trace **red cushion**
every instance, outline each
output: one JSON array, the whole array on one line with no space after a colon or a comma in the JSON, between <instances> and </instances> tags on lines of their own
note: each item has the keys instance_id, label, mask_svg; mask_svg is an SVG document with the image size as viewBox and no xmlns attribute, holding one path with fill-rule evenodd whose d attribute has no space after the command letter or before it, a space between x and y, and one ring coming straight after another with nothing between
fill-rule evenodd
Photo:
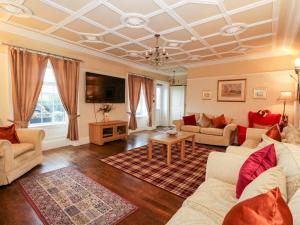
<instances>
[{"instance_id":1,"label":"red cushion","mask_svg":"<svg viewBox=\"0 0 300 225\"><path fill-rule=\"evenodd\" d=\"M278 186L268 192L263 194L258 195L254 197L241 202L237 204L228 212L223 221L222 225L284 225L293 225L293 220L292 215L286 203L283 199L280 192Z\"/></svg>"},{"instance_id":2,"label":"red cushion","mask_svg":"<svg viewBox=\"0 0 300 225\"><path fill-rule=\"evenodd\" d=\"M261 116L256 112L251 112L251 110L248 114L249 127L253 128L254 127L254 123L263 126L272 126L280 123L281 115L282 114L270 114L272 113L267 114L263 117Z\"/></svg>"},{"instance_id":3,"label":"red cushion","mask_svg":"<svg viewBox=\"0 0 300 225\"><path fill-rule=\"evenodd\" d=\"M15 129L15 125L13 123L13 125L6 127L0 127L0 139L4 139L9 141L13 144L17 143L21 143L20 142Z\"/></svg>"},{"instance_id":4,"label":"red cushion","mask_svg":"<svg viewBox=\"0 0 300 225\"><path fill-rule=\"evenodd\" d=\"M272 126L266 133L266 135L275 140L281 142L282 138L281 137L280 129L277 123L276 125Z\"/></svg>"},{"instance_id":5,"label":"red cushion","mask_svg":"<svg viewBox=\"0 0 300 225\"><path fill-rule=\"evenodd\" d=\"M274 144L271 144L251 154L241 167L238 180L236 187L236 196L238 199L241 195L246 186L250 183L263 172L267 170L272 167L276 166L277 164L276 154Z\"/></svg>"},{"instance_id":6,"label":"red cushion","mask_svg":"<svg viewBox=\"0 0 300 225\"><path fill-rule=\"evenodd\" d=\"M238 145L241 145L245 142L246 138L247 127L243 127L245 126L238 125L237 128L237 137Z\"/></svg>"},{"instance_id":7,"label":"red cushion","mask_svg":"<svg viewBox=\"0 0 300 225\"><path fill-rule=\"evenodd\" d=\"M195 115L191 115L187 116L183 116L184 125L194 125L195 127L196 123L196 119Z\"/></svg>"},{"instance_id":8,"label":"red cushion","mask_svg":"<svg viewBox=\"0 0 300 225\"><path fill-rule=\"evenodd\" d=\"M224 116L224 114L221 115L212 119L212 123L214 128L221 128L221 129L225 127L227 124L226 120Z\"/></svg>"}]
</instances>

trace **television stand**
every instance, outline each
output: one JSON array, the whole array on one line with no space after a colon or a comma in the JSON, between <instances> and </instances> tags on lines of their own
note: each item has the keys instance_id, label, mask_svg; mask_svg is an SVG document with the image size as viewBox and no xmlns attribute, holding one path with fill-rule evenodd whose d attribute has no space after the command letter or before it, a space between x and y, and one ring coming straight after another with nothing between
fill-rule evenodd
<instances>
[{"instance_id":1,"label":"television stand","mask_svg":"<svg viewBox=\"0 0 300 225\"><path fill-rule=\"evenodd\" d=\"M91 143L99 145L103 145L104 143L120 139L127 139L128 135L128 130L127 121L115 120L113 121L103 122L99 122L89 123L89 137L90 143Z\"/></svg>"}]
</instances>

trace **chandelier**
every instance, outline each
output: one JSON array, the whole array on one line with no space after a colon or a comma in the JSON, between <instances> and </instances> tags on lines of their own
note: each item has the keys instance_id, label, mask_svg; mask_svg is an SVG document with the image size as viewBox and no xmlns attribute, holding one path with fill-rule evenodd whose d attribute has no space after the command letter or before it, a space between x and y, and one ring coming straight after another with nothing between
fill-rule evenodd
<instances>
[{"instance_id":1,"label":"chandelier","mask_svg":"<svg viewBox=\"0 0 300 225\"><path fill-rule=\"evenodd\" d=\"M168 53L165 48L163 48L159 47L159 42L160 34L155 34L154 36L156 39L156 44L154 48L150 48L150 49L146 51L145 56L146 59L152 64L156 66L159 66L165 63L169 58Z\"/></svg>"}]
</instances>

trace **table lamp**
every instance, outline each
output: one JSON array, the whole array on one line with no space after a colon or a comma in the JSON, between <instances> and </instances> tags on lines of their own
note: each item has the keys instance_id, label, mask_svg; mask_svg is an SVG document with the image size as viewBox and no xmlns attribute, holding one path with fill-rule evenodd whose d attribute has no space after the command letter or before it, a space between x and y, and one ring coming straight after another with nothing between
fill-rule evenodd
<instances>
[{"instance_id":1,"label":"table lamp","mask_svg":"<svg viewBox=\"0 0 300 225\"><path fill-rule=\"evenodd\" d=\"M282 120L283 122L287 122L288 118L286 114L285 116L285 110L286 102L294 101L293 100L292 92L290 91L281 91L280 93L280 97L278 99L279 101L283 101L284 106L283 109Z\"/></svg>"}]
</instances>

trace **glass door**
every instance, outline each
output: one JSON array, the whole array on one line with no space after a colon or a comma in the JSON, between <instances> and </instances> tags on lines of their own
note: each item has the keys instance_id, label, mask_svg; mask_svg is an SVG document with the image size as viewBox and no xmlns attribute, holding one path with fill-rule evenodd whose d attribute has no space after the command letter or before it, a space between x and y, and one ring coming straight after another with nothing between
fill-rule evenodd
<instances>
[{"instance_id":1,"label":"glass door","mask_svg":"<svg viewBox=\"0 0 300 225\"><path fill-rule=\"evenodd\" d=\"M170 86L170 122L172 125L172 121L175 120L182 119L182 115L183 117L185 113L185 95L186 87L184 86Z\"/></svg>"}]
</instances>

